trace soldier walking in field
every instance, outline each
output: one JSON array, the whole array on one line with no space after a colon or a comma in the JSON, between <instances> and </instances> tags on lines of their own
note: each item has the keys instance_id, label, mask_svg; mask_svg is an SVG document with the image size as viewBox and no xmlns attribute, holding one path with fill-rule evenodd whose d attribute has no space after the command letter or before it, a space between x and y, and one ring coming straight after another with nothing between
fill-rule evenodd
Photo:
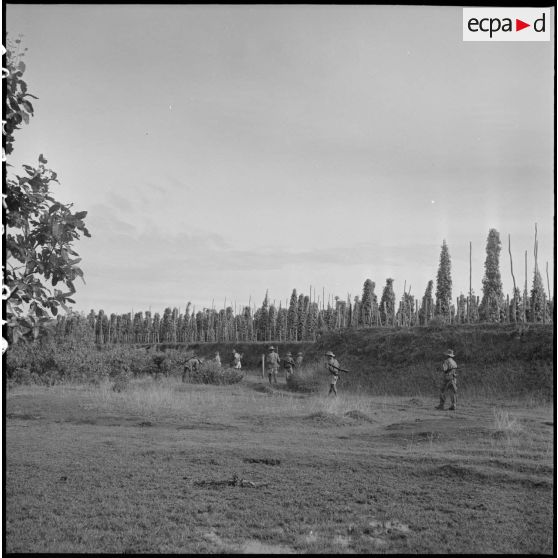
<instances>
[{"instance_id":1,"label":"soldier walking in field","mask_svg":"<svg viewBox=\"0 0 558 558\"><path fill-rule=\"evenodd\" d=\"M456 410L457 392L456 373L457 365L453 357L455 356L453 350L450 349L444 353L448 358L442 363L442 372L444 373L444 377L440 387L440 402L436 409L440 410L444 410L444 407L446 399L446 394L449 390L450 396L450 406L448 410L452 411Z\"/></svg>"},{"instance_id":2,"label":"soldier walking in field","mask_svg":"<svg viewBox=\"0 0 558 558\"><path fill-rule=\"evenodd\" d=\"M286 371L286 380L288 381L290 377L294 374L295 361L292 357L292 353L291 352L287 352L286 356L283 360L283 366Z\"/></svg>"},{"instance_id":3,"label":"soldier walking in field","mask_svg":"<svg viewBox=\"0 0 558 558\"><path fill-rule=\"evenodd\" d=\"M193 373L198 371L201 367L203 360L199 358L194 354L185 363L183 372L182 377L182 382L185 382L188 376L189 376Z\"/></svg>"},{"instance_id":4,"label":"soldier walking in field","mask_svg":"<svg viewBox=\"0 0 558 558\"><path fill-rule=\"evenodd\" d=\"M221 360L219 352L217 351L215 354L214 360L219 367L221 367Z\"/></svg>"},{"instance_id":5,"label":"soldier walking in field","mask_svg":"<svg viewBox=\"0 0 558 558\"><path fill-rule=\"evenodd\" d=\"M332 393L337 397L337 391L336 386L340 371L347 372L349 371L340 368L339 362L335 358L333 351L329 351L325 353L326 358L326 368L330 374L330 388L328 393L328 397Z\"/></svg>"},{"instance_id":6,"label":"soldier walking in field","mask_svg":"<svg viewBox=\"0 0 558 558\"><path fill-rule=\"evenodd\" d=\"M298 352L296 360L296 368L300 368L302 364L303 360L303 354L302 352Z\"/></svg>"},{"instance_id":7,"label":"soldier walking in field","mask_svg":"<svg viewBox=\"0 0 558 558\"><path fill-rule=\"evenodd\" d=\"M273 346L270 346L266 358L266 366L268 373L269 384L272 384L272 380L277 385L277 373L280 359Z\"/></svg>"}]
</instances>

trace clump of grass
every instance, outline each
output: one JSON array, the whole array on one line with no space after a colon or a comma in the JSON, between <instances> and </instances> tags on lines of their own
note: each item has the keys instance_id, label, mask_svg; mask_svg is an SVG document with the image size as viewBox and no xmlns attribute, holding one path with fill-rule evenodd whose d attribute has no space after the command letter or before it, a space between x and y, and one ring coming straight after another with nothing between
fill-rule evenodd
<instances>
[{"instance_id":1,"label":"clump of grass","mask_svg":"<svg viewBox=\"0 0 558 558\"><path fill-rule=\"evenodd\" d=\"M337 397L327 396L323 398L315 398L308 402L309 410L313 413L324 413L337 416L343 418L347 416L351 417L364 416L368 416L370 409L370 401L368 397L356 395L344 394Z\"/></svg>"},{"instance_id":2,"label":"clump of grass","mask_svg":"<svg viewBox=\"0 0 558 558\"><path fill-rule=\"evenodd\" d=\"M127 371L123 371L117 375L114 379L113 385L112 387L113 391L118 392L122 392L129 388L131 372Z\"/></svg>"},{"instance_id":3,"label":"clump of grass","mask_svg":"<svg viewBox=\"0 0 558 558\"><path fill-rule=\"evenodd\" d=\"M112 390L116 392L121 392L126 390L129 386L132 375L128 360L121 357L115 356L112 360L111 365L113 380Z\"/></svg>"},{"instance_id":4,"label":"clump of grass","mask_svg":"<svg viewBox=\"0 0 558 558\"><path fill-rule=\"evenodd\" d=\"M510 436L511 435L516 434L522 431L522 426L517 419L510 416L508 411L500 409L493 409L494 420L494 424L495 432Z\"/></svg>"},{"instance_id":5,"label":"clump of grass","mask_svg":"<svg viewBox=\"0 0 558 558\"><path fill-rule=\"evenodd\" d=\"M230 398L230 393L225 386L199 386L184 384L177 379L164 377L157 380L153 378L131 379L125 391L119 392L112 389L112 382L105 380L97 386L90 386L89 397L94 406L105 410L128 412L149 418L160 417L179 416L183 418L190 417L225 415L230 415L233 403L241 403ZM242 398L244 404L249 404L249 398Z\"/></svg>"},{"instance_id":6,"label":"clump of grass","mask_svg":"<svg viewBox=\"0 0 558 558\"><path fill-rule=\"evenodd\" d=\"M355 409L343 413L345 417L351 418L356 421L365 422L373 422L373 420L365 413L359 410Z\"/></svg>"}]
</instances>

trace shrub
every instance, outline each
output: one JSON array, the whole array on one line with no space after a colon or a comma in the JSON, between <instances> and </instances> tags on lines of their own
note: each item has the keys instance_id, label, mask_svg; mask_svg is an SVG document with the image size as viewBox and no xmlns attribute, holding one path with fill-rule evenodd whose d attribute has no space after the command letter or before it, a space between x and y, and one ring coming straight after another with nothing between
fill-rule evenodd
<instances>
[{"instance_id":1,"label":"shrub","mask_svg":"<svg viewBox=\"0 0 558 558\"><path fill-rule=\"evenodd\" d=\"M75 382L98 381L108 377L118 375L123 363L127 361L127 357L121 349L99 350L95 346L74 344L66 341L56 341L50 339L29 343L20 342L11 346L7 352L6 363L8 378L12 378L18 383L44 383L48 385L60 382ZM21 372L17 372L17 381L14 375L18 369L27 369L30 375Z\"/></svg>"},{"instance_id":2,"label":"shrub","mask_svg":"<svg viewBox=\"0 0 558 558\"><path fill-rule=\"evenodd\" d=\"M22 373L19 369L27 369L30 375L30 370L29 366L30 362L27 353L23 348L25 344L21 342L9 347L6 353L6 359L5 361L7 377L10 379L15 379L16 374L20 377Z\"/></svg>"},{"instance_id":3,"label":"shrub","mask_svg":"<svg viewBox=\"0 0 558 558\"><path fill-rule=\"evenodd\" d=\"M151 355L151 362L152 364L149 370L152 374L158 375L161 374L167 375L170 369L169 363L165 354L161 352L158 352Z\"/></svg>"},{"instance_id":4,"label":"shrub","mask_svg":"<svg viewBox=\"0 0 558 558\"><path fill-rule=\"evenodd\" d=\"M29 368L19 367L11 372L10 379L16 384L30 384L34 383L33 380L33 376Z\"/></svg>"},{"instance_id":5,"label":"shrub","mask_svg":"<svg viewBox=\"0 0 558 558\"><path fill-rule=\"evenodd\" d=\"M222 368L218 363L206 360L198 370L191 373L186 377L186 380L192 383L212 384L221 385L232 384L240 382L244 376L244 373L240 370L232 368Z\"/></svg>"},{"instance_id":6,"label":"shrub","mask_svg":"<svg viewBox=\"0 0 558 558\"><path fill-rule=\"evenodd\" d=\"M106 353L109 358L118 360L119 359L127 364L131 375L136 376L143 374L152 372L153 364L151 356L145 349L138 348L121 345L114 345L107 350ZM118 375L118 370L111 375ZM117 366L116 362L114 366Z\"/></svg>"},{"instance_id":7,"label":"shrub","mask_svg":"<svg viewBox=\"0 0 558 558\"><path fill-rule=\"evenodd\" d=\"M121 355L117 354L115 355L109 355L108 362L109 372L110 378L115 378L121 375L131 376L131 370L127 360Z\"/></svg>"}]
</instances>

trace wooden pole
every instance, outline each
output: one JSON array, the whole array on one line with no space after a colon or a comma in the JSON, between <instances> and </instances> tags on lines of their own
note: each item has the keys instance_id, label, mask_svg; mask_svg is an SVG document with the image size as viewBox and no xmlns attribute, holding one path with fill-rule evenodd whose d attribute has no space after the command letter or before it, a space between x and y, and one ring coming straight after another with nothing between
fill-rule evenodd
<instances>
[{"instance_id":1,"label":"wooden pole","mask_svg":"<svg viewBox=\"0 0 558 558\"><path fill-rule=\"evenodd\" d=\"M528 280L527 275L527 249L525 252L525 285L524 290L523 311L523 321L525 322L527 321L526 317L526 313L527 291Z\"/></svg>"},{"instance_id":2,"label":"wooden pole","mask_svg":"<svg viewBox=\"0 0 558 558\"><path fill-rule=\"evenodd\" d=\"M538 249L537 230L537 223L535 223L535 235L534 248L535 268L535 273L538 269Z\"/></svg>"},{"instance_id":3,"label":"wooden pole","mask_svg":"<svg viewBox=\"0 0 558 558\"><path fill-rule=\"evenodd\" d=\"M404 285L402 303L402 314L401 318L402 322L401 325L403 326L405 325L406 317L406 311L405 313L406 305L406 278L404 281Z\"/></svg>"},{"instance_id":4,"label":"wooden pole","mask_svg":"<svg viewBox=\"0 0 558 558\"><path fill-rule=\"evenodd\" d=\"M516 322L517 321L516 316L517 309L516 290L516 283L514 274L513 269L513 265L511 249L511 236L512 235L508 234L508 245L510 260L511 273L513 281L514 289L513 297L514 303L513 313L514 318L514 322Z\"/></svg>"},{"instance_id":5,"label":"wooden pole","mask_svg":"<svg viewBox=\"0 0 558 558\"><path fill-rule=\"evenodd\" d=\"M552 321L553 311L553 300L550 289L549 277L548 268L548 260L546 263L546 275L547 279L548 297L550 308L549 307L550 313L550 318Z\"/></svg>"},{"instance_id":6,"label":"wooden pole","mask_svg":"<svg viewBox=\"0 0 558 558\"><path fill-rule=\"evenodd\" d=\"M408 322L409 326L411 326L412 318L412 313L413 309L411 305L411 291L412 285L410 284L408 293L409 299L409 317Z\"/></svg>"},{"instance_id":7,"label":"wooden pole","mask_svg":"<svg viewBox=\"0 0 558 558\"><path fill-rule=\"evenodd\" d=\"M552 295L550 289L549 277L548 268L548 260L546 263L546 274L547 280L548 296L548 300L551 301L552 301Z\"/></svg>"},{"instance_id":8,"label":"wooden pole","mask_svg":"<svg viewBox=\"0 0 558 558\"><path fill-rule=\"evenodd\" d=\"M472 243L470 240L469 268L469 299L467 307L467 320L469 324L470 322L470 306L469 301L471 301L472 293Z\"/></svg>"},{"instance_id":9,"label":"wooden pole","mask_svg":"<svg viewBox=\"0 0 558 558\"><path fill-rule=\"evenodd\" d=\"M537 230L537 226L535 222L535 251L536 249L535 256L535 268L537 272L539 272L538 267L538 247ZM542 289L543 291L543 314L542 319L543 317L543 323L546 323L546 294L544 290L544 285ZM541 278L541 284L542 282L542 276Z\"/></svg>"}]
</instances>

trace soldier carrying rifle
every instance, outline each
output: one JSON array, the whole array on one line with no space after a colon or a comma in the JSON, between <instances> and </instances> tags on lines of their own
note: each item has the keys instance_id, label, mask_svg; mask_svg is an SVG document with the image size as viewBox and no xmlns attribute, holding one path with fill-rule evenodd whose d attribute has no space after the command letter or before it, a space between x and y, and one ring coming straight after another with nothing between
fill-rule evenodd
<instances>
[{"instance_id":1,"label":"soldier carrying rifle","mask_svg":"<svg viewBox=\"0 0 558 558\"><path fill-rule=\"evenodd\" d=\"M273 346L270 346L268 350L268 354L266 358L266 366L268 374L269 383L272 384L273 381L277 385L277 373L280 361L279 357Z\"/></svg>"},{"instance_id":2,"label":"soldier carrying rifle","mask_svg":"<svg viewBox=\"0 0 558 558\"><path fill-rule=\"evenodd\" d=\"M442 363L442 371L444 374L444 378L440 386L440 402L436 409L440 410L444 410L444 407L446 399L446 392L450 391L450 406L448 410L452 411L456 411L457 391L457 375L456 371L458 367L453 357L455 356L453 350L450 349L444 353L448 358Z\"/></svg>"},{"instance_id":3,"label":"soldier carrying rifle","mask_svg":"<svg viewBox=\"0 0 558 558\"><path fill-rule=\"evenodd\" d=\"M326 363L326 368L330 374L330 388L328 393L328 397L332 393L337 396L336 384L339 376L339 372L344 372L348 373L350 371L340 368L339 363L335 358L333 351L329 351L324 354L327 358Z\"/></svg>"},{"instance_id":4,"label":"soldier carrying rifle","mask_svg":"<svg viewBox=\"0 0 558 558\"><path fill-rule=\"evenodd\" d=\"M295 362L292 356L292 352L287 352L286 356L283 360L283 366L286 372L286 380L288 380L294 373Z\"/></svg>"}]
</instances>

